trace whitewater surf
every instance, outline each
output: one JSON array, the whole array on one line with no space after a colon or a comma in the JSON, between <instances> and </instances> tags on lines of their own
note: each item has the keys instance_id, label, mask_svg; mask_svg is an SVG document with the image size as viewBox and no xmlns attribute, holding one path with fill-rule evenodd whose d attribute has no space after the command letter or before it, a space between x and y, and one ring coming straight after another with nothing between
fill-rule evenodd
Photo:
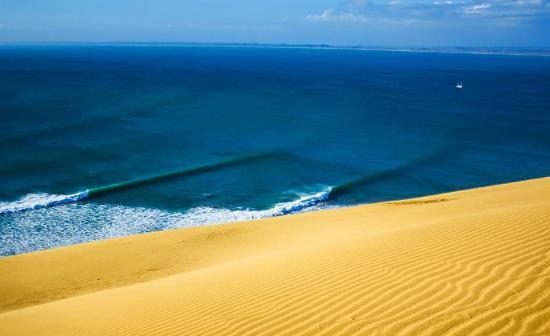
<instances>
[{"instance_id":1,"label":"whitewater surf","mask_svg":"<svg viewBox=\"0 0 550 336\"><path fill-rule=\"evenodd\" d=\"M237 222L284 215L334 207L327 203L332 187L321 187L320 191L299 194L296 200L278 203L270 208L262 210L248 209L235 209L201 206L182 211L169 211L160 209L109 204L72 202L58 207L49 207L47 202L58 202L69 195L30 194L19 201L19 205L12 201L9 206L11 213L6 215L5 219L10 221L10 226L0 230L0 257L62 246L66 246L96 240L125 236L153 231ZM32 201L37 211L16 212L16 207L28 207ZM0 211L6 211L6 204L0 204Z\"/></svg>"}]
</instances>

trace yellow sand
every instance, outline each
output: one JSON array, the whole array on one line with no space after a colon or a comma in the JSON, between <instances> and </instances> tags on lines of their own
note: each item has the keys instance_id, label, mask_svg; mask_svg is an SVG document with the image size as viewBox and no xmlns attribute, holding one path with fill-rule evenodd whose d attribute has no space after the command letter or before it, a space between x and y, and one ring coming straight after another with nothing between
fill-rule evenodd
<instances>
[{"instance_id":1,"label":"yellow sand","mask_svg":"<svg viewBox=\"0 0 550 336\"><path fill-rule=\"evenodd\" d=\"M0 335L383 335L550 335L550 178L546 178L410 200L274 218L243 223L162 232L84 244L0 259Z\"/></svg>"}]
</instances>

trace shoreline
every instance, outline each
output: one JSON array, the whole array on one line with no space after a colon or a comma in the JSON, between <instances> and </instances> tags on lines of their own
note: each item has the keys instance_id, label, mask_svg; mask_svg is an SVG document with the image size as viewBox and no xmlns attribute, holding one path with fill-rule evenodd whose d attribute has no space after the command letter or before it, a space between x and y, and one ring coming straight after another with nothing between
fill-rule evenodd
<instances>
[{"instance_id":1,"label":"shoreline","mask_svg":"<svg viewBox=\"0 0 550 336\"><path fill-rule=\"evenodd\" d=\"M143 334L146 330L169 334L260 334L307 333L332 335L339 331L345 334L433 334L448 329L455 333L479 331L491 327L502 333L517 327L526 332L550 332L550 324L542 322L550 313L550 292L544 286L550 267L550 177L415 198L294 214L242 222L171 230L103 240L0 258L0 332L12 335L114 334L118 333ZM147 323L140 320L144 311L148 312ZM491 325L482 322L491 315ZM515 322L505 324L504 318Z\"/></svg>"}]
</instances>

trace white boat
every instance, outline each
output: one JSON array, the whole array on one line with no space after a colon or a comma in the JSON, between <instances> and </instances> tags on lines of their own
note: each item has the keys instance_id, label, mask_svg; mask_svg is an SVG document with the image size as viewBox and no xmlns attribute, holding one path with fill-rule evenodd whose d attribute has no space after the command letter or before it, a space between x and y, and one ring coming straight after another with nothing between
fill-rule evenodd
<instances>
[{"instance_id":1,"label":"white boat","mask_svg":"<svg viewBox=\"0 0 550 336\"><path fill-rule=\"evenodd\" d=\"M463 88L463 84L460 82L461 83L457 83L456 88L461 89Z\"/></svg>"}]
</instances>

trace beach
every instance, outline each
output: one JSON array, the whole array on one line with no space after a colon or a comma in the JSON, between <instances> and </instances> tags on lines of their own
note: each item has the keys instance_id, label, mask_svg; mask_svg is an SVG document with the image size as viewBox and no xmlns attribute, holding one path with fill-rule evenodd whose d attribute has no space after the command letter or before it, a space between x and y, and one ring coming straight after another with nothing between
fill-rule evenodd
<instances>
[{"instance_id":1,"label":"beach","mask_svg":"<svg viewBox=\"0 0 550 336\"><path fill-rule=\"evenodd\" d=\"M545 335L550 333L550 177L417 198L297 214L229 224L171 230L97 241L0 258L0 335L425 335Z\"/></svg>"}]
</instances>

